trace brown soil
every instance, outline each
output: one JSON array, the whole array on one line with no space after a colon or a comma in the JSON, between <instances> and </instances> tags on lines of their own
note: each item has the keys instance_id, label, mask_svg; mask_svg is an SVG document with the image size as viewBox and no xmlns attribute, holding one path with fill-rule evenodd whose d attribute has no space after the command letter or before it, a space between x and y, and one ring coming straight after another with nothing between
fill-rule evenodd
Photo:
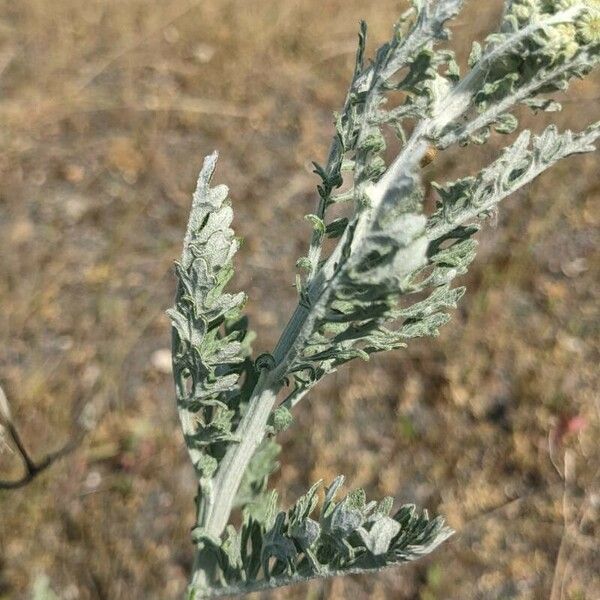
<instances>
[{"instance_id":1,"label":"brown soil","mask_svg":"<svg viewBox=\"0 0 600 600\"><path fill-rule=\"evenodd\" d=\"M179 598L191 565L194 481L179 431L166 359L170 328L164 313L173 296L172 262L179 252L191 191L203 156L217 147L221 153L217 179L229 184L236 212L236 229L247 240L237 260L236 286L248 290L257 352L268 351L294 305L294 260L305 252L309 231L300 217L313 209L315 181L309 160L322 160L330 143L332 114L341 104L350 72L359 18L369 21L372 43L386 39L402 1L161 0L23 0L0 3L0 378L27 444L36 458L59 446L68 437L74 413L87 402L105 415L80 448L21 490L0 492L0 598L30 598L34 587L49 587L61 599ZM364 486L373 498L389 494L445 515L458 534L425 560L373 576L338 579L263 595L267 598L443 600L548 598L553 585L563 599L600 599L599 359L600 229L598 156L568 159L504 205L496 227L483 230L478 258L465 279L469 292L439 338L413 342L408 349L341 370L300 405L294 427L284 435L283 468L273 482L290 503L315 480L345 473L350 487ZM598 79L574 84L563 114L524 118L536 130L554 119L561 127L581 128L598 117ZM442 154L426 171L439 182L472 171L495 155L504 140L496 137L483 149ZM470 39L487 31L501 3L472 3L453 29L462 57ZM0 455L0 478L17 477L22 466L7 448Z\"/></svg>"}]
</instances>

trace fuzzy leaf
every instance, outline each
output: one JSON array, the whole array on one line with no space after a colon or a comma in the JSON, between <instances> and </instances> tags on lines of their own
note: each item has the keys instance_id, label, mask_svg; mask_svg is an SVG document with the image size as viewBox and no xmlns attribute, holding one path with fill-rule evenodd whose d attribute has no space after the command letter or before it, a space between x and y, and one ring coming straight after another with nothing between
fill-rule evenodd
<instances>
[{"instance_id":1,"label":"fuzzy leaf","mask_svg":"<svg viewBox=\"0 0 600 600\"><path fill-rule=\"evenodd\" d=\"M245 294L227 294L223 290L233 274L232 259L240 244L230 227L233 215L229 204L227 187L223 185L211 188L210 182L216 166L216 153L205 159L194 194L181 258L176 269L179 283L174 307L166 311L173 324L173 369L176 385L177 399L182 425L192 460L200 478L210 478L215 471L221 454L215 452L215 444L236 442L232 427L239 417L242 391L239 385L240 375L249 368L248 359L250 335L239 315L245 302Z\"/></svg>"},{"instance_id":2,"label":"fuzzy leaf","mask_svg":"<svg viewBox=\"0 0 600 600\"><path fill-rule=\"evenodd\" d=\"M316 484L287 511L279 511L273 519L260 523L247 515L238 533L229 525L225 539L220 547L213 543L211 547L218 564L226 566L221 571L222 586L211 590L212 597L289 583L299 580L336 574L376 571L386 566L409 561L431 551L452 534L440 518L430 519L425 511L420 513L413 505L404 506L392 517L386 516L391 506L387 498L383 503L367 502L363 490L351 492L339 502L335 502L335 496L343 482L343 477L338 477L327 490L326 498L319 515L310 516L316 511L316 493L320 484ZM246 583L244 579L250 575L251 579Z\"/></svg>"}]
</instances>

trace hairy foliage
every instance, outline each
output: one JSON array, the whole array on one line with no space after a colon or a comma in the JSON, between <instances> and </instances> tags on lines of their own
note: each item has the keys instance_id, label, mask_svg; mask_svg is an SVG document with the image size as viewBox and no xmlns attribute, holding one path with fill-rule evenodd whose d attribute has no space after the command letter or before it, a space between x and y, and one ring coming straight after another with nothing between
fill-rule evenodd
<instances>
[{"instance_id":1,"label":"hairy foliage","mask_svg":"<svg viewBox=\"0 0 600 600\"><path fill-rule=\"evenodd\" d=\"M307 255L298 259L298 304L273 351L251 360L250 333L242 313L245 296L223 291L233 272L231 260L239 245L230 227L232 215L225 186L209 187L217 155L208 157L200 174L177 272L179 282L175 306L169 313L173 323L173 363L179 411L187 445L199 479L198 516L194 537L198 552L189 594L196 597L227 595L337 574L374 570L428 553L451 534L441 521L404 506L390 518L392 500L368 504L362 491L353 492L337 503L333 499L344 479L335 479L315 520L318 483L288 511L277 509L277 493L268 491L268 476L276 469L280 448L272 437L292 424L292 410L319 380L354 358L368 359L372 353L404 347L410 338L436 335L465 291L454 280L466 272L476 253L475 233L500 202L565 156L592 151L600 132L600 123L580 133L560 132L552 125L537 136L523 130L494 161L477 173L452 182L432 183L437 199L435 210L426 212L421 172L436 152L454 146L485 143L493 132L510 135L520 126L513 110L524 103L535 112L561 109L554 95L597 65L600 55L600 7L596 0L506 0L499 30L473 45L466 74L462 75L451 50L441 45L449 39L446 23L461 10L462 0L413 0L412 7L397 22L392 39L381 47L370 62L365 61L366 25L361 24L355 67L343 109L335 117L335 133L325 165L314 164L319 181L316 211L305 217L313 229ZM227 524L233 507L240 508L245 518L239 531ZM394 135L399 152L386 162L386 147Z\"/></svg>"},{"instance_id":2,"label":"hairy foliage","mask_svg":"<svg viewBox=\"0 0 600 600\"><path fill-rule=\"evenodd\" d=\"M192 461L200 477L208 480L214 474L223 445L235 441L234 426L238 420L244 397L240 377L248 368L249 343L252 336L247 330L246 319L240 314L246 299L244 293L228 294L223 291L233 274L232 259L240 244L230 227L233 215L225 185L210 189L210 181L216 165L217 153L206 158L198 179L180 261L175 265L179 282L175 306L167 311L173 325L173 369L176 385L178 409Z\"/></svg>"},{"instance_id":3,"label":"hairy foliage","mask_svg":"<svg viewBox=\"0 0 600 600\"><path fill-rule=\"evenodd\" d=\"M219 568L219 587L213 591L213 596L228 595L339 574L367 572L380 569L388 565L408 562L432 551L453 533L440 518L430 519L426 511L419 512L414 505L404 505L390 517L394 498L388 497L379 502L367 502L363 489L355 490L336 503L335 497L345 479L339 475L326 490L323 504L317 512L319 481L287 511L277 511L277 493L271 492L265 512L259 519L247 513L239 531L230 524L227 528L223 542L198 535L195 541L208 545L216 555Z\"/></svg>"}]
</instances>

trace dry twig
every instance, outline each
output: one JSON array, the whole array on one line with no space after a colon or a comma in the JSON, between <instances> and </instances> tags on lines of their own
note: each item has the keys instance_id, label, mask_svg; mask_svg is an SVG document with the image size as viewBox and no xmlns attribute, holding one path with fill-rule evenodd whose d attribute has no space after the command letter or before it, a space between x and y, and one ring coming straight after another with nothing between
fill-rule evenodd
<instances>
[{"instance_id":1,"label":"dry twig","mask_svg":"<svg viewBox=\"0 0 600 600\"><path fill-rule=\"evenodd\" d=\"M19 488L25 486L41 473L51 466L56 461L72 452L80 443L83 438L85 431L82 427L75 431L71 438L61 447L56 451L48 453L39 461L35 461L27 449L16 426L15 427L7 398L1 386L0 388L0 425L4 427L9 437L13 442L16 449L25 467L25 474L15 480L0 480L0 490L13 489Z\"/></svg>"}]
</instances>

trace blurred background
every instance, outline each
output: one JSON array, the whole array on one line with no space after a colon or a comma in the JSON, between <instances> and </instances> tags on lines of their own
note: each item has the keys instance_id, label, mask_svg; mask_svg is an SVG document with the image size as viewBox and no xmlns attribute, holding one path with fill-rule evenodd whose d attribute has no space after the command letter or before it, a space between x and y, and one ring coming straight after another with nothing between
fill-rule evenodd
<instances>
[{"instance_id":1,"label":"blurred background","mask_svg":"<svg viewBox=\"0 0 600 600\"><path fill-rule=\"evenodd\" d=\"M247 290L257 352L269 350L294 306L294 261L305 252L310 230L301 216L313 209L316 182L309 161L323 161L332 135L332 112L342 105L351 72L358 22L362 17L370 23L370 49L388 39L394 19L406 8L402 1L316 0L3 0L0 9L0 377L22 437L36 459L68 441L80 410L99 423L76 450L22 489L0 492L0 598L87 599L176 598L183 592L191 563L194 481L177 422L169 369L170 331L164 312L175 294L172 263L179 253L192 190L204 155L218 148L221 156L215 180L230 185L237 231L246 241L237 258L235 288ZM287 506L316 479L346 474L349 487L363 486L376 499L388 494L445 515L457 534L427 559L373 576L337 579L264 594L263 598L444 600L528 598L600 599L599 353L600 229L598 154L566 160L503 205L496 222L481 233L479 254L467 278L468 293L438 339L415 340L408 349L345 368L315 390L298 409L295 426L283 435L282 468L273 480ZM573 84L561 114L523 117L536 131L550 122L579 129L598 117L599 78ZM426 171L426 178L443 181L472 172L495 157L505 139L495 136L486 147L442 153ZM462 62L473 38L483 36L498 18L501 2L473 2L452 27ZM0 479L18 478L23 468L13 448L0 448Z\"/></svg>"}]
</instances>

